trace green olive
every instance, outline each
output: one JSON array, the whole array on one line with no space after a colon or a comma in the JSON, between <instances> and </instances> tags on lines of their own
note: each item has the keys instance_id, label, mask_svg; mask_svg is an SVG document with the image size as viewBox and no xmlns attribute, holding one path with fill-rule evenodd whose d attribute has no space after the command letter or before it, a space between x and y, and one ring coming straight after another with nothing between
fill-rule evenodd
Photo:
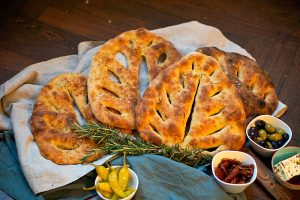
<instances>
[{"instance_id":1,"label":"green olive","mask_svg":"<svg viewBox=\"0 0 300 200\"><path fill-rule=\"evenodd\" d=\"M258 142L262 141L264 140L260 137L257 137L256 140Z\"/></svg>"},{"instance_id":2,"label":"green olive","mask_svg":"<svg viewBox=\"0 0 300 200\"><path fill-rule=\"evenodd\" d=\"M282 135L285 133L285 130L279 128L279 129L276 130L276 133L278 133Z\"/></svg>"},{"instance_id":3,"label":"green olive","mask_svg":"<svg viewBox=\"0 0 300 200\"><path fill-rule=\"evenodd\" d=\"M260 129L258 132L259 137L263 138L262 139L262 140L266 140L267 138L267 134L265 130L264 129Z\"/></svg>"},{"instance_id":4,"label":"green olive","mask_svg":"<svg viewBox=\"0 0 300 200\"><path fill-rule=\"evenodd\" d=\"M267 123L265 126L265 130L270 133L271 133L275 132L275 128L270 124Z\"/></svg>"},{"instance_id":5,"label":"green olive","mask_svg":"<svg viewBox=\"0 0 300 200\"><path fill-rule=\"evenodd\" d=\"M274 133L270 135L269 134L269 139L272 141L278 141L282 139L282 135L278 133Z\"/></svg>"},{"instance_id":6,"label":"green olive","mask_svg":"<svg viewBox=\"0 0 300 200\"><path fill-rule=\"evenodd\" d=\"M273 149L273 147L271 143L269 142L267 142L268 147L269 149Z\"/></svg>"}]
</instances>

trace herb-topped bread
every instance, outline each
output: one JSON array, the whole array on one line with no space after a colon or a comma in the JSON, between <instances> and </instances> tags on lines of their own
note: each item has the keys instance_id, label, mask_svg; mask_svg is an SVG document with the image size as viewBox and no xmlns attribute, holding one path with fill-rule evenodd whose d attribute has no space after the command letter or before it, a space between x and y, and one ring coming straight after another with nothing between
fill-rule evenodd
<instances>
[{"instance_id":1,"label":"herb-topped bread","mask_svg":"<svg viewBox=\"0 0 300 200\"><path fill-rule=\"evenodd\" d=\"M73 74L63 74L54 78L46 85L42 89L36 100L31 119L31 130L42 156L58 164L76 164L81 163L81 159L91 150L97 147L97 144L91 139L86 137L84 138L78 138L78 135L72 131L71 127L75 125L73 124L78 122L75 109L77 107L79 111L86 121L96 121L91 111L87 98L86 78L79 74ZM102 156L98 151L86 161L90 162Z\"/></svg>"},{"instance_id":2,"label":"herb-topped bread","mask_svg":"<svg viewBox=\"0 0 300 200\"><path fill-rule=\"evenodd\" d=\"M139 29L125 32L105 43L94 56L88 79L88 95L92 110L97 120L107 125L125 129L135 129L135 114L134 110L139 98L139 72L141 63L146 61L148 73L148 79L150 83L160 72L181 58L180 54L169 41L142 28ZM124 61L122 64L121 59Z\"/></svg>"},{"instance_id":3,"label":"herb-topped bread","mask_svg":"<svg viewBox=\"0 0 300 200\"><path fill-rule=\"evenodd\" d=\"M155 144L164 144L169 146L180 145L183 147L190 147L195 146L204 149L216 148L221 149L240 149L243 145L245 141L245 132L244 134L246 116L241 99L234 85L228 78L217 61L213 58L200 53L195 52L184 57L160 73L149 86L136 107L137 127L141 137L145 140Z\"/></svg>"},{"instance_id":4,"label":"herb-topped bread","mask_svg":"<svg viewBox=\"0 0 300 200\"><path fill-rule=\"evenodd\" d=\"M228 76L230 80L234 83L238 90L241 96L245 111L247 116L262 114L272 114L276 108L278 103L278 98L274 87L268 74L253 60L245 56L235 53L231 53L225 52L215 47L206 47L197 49L198 52L211 56L217 60L222 67L224 71Z\"/></svg>"}]
</instances>

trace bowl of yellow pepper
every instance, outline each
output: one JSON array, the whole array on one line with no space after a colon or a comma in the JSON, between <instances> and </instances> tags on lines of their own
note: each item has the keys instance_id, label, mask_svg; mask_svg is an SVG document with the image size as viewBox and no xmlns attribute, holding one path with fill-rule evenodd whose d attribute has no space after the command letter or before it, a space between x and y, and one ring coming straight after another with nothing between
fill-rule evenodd
<instances>
[{"instance_id":1,"label":"bowl of yellow pepper","mask_svg":"<svg viewBox=\"0 0 300 200\"><path fill-rule=\"evenodd\" d=\"M126 162L125 155L124 157L124 161L122 166L115 166L105 167L102 165L94 165L95 168L98 175L95 180L95 186L88 188L83 188L86 190L95 189L98 194L102 199L107 200L128 200L132 199L136 192L137 191L139 182L137 174L132 170L129 167Z\"/></svg>"}]
</instances>

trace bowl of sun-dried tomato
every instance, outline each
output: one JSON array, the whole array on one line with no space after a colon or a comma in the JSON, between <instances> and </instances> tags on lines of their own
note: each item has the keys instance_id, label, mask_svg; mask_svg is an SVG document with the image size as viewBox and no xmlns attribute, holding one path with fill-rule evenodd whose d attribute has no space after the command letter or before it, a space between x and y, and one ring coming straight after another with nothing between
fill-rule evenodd
<instances>
[{"instance_id":1,"label":"bowl of sun-dried tomato","mask_svg":"<svg viewBox=\"0 0 300 200\"><path fill-rule=\"evenodd\" d=\"M232 193L239 193L245 190L248 186L254 182L257 176L257 166L255 160L249 155L243 152L237 151L223 151L218 153L213 157L212 164L212 171L215 178L220 186L226 191Z\"/></svg>"}]
</instances>

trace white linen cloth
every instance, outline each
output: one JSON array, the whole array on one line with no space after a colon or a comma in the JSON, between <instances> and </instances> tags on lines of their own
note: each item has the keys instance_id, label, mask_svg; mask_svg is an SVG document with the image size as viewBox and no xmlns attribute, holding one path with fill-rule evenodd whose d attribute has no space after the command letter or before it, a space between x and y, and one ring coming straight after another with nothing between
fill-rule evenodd
<instances>
[{"instance_id":1,"label":"white linen cloth","mask_svg":"<svg viewBox=\"0 0 300 200\"><path fill-rule=\"evenodd\" d=\"M71 72L80 72L87 75L91 62L92 56L98 51L100 42L81 42L78 47L78 55L70 55L57 58L31 65L27 67L12 78L1 85L0 92L0 130L12 130L14 131L19 160L25 176L35 194L62 186L72 182L78 179L91 171L93 167L89 165L58 165L48 160L41 156L30 129L30 119L33 106L41 88L52 78L62 73ZM183 56L193 51L197 48L207 46L215 46L225 51L238 53L252 58L248 52L236 44L230 41L216 28L194 21L155 30L153 32L171 41ZM286 110L286 106L280 102L275 114ZM101 164L111 157L111 154L95 162L97 164Z\"/></svg>"}]
</instances>

